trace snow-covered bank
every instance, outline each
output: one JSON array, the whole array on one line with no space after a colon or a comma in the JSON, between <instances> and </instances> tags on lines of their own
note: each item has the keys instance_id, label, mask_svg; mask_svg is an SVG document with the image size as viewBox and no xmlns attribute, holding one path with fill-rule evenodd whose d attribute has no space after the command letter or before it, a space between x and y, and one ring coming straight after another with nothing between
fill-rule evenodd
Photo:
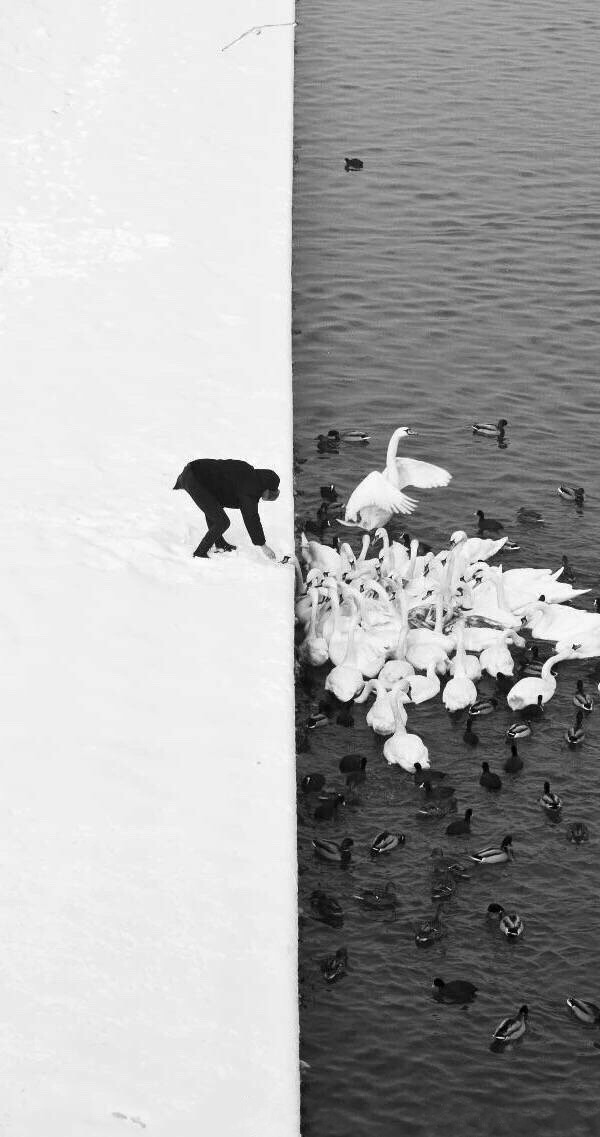
<instances>
[{"instance_id":1,"label":"snow-covered bank","mask_svg":"<svg viewBox=\"0 0 600 1137\"><path fill-rule=\"evenodd\" d=\"M293 20L292 6L228 3L209 10L156 0L142 9L131 0L95 0L79 15L66 0L46 0L5 16L3 87L8 114L2 146L11 163L4 181L0 262L3 374L0 462L4 509L0 612L4 636L3 817L0 839L4 887L2 1121L7 1135L120 1133L142 1127L155 1134L289 1134L297 1130L296 928L291 569L263 561L236 520L229 531L241 552L200 564L190 556L204 525L188 497L170 490L180 469L193 456L235 456L280 471L282 497L260 507L268 541L280 552L291 551L292 534L289 300L293 29L278 27L220 50L252 25Z\"/></svg>"}]
</instances>

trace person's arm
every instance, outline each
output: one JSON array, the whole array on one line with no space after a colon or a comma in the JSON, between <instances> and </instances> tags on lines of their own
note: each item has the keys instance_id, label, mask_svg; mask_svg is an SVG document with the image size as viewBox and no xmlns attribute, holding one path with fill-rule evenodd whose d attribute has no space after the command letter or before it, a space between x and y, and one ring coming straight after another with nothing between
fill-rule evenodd
<instances>
[{"instance_id":1,"label":"person's arm","mask_svg":"<svg viewBox=\"0 0 600 1137\"><path fill-rule=\"evenodd\" d=\"M256 499L252 497L242 497L240 500L240 510L248 533L253 544L262 548L266 551L268 548L258 511L258 503ZM271 554L270 548L266 556Z\"/></svg>"}]
</instances>

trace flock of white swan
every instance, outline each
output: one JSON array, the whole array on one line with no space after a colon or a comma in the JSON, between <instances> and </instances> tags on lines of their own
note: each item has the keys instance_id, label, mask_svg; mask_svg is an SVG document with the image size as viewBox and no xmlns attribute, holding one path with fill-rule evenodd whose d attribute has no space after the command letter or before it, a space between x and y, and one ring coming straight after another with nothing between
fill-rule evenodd
<instances>
[{"instance_id":1,"label":"flock of white swan","mask_svg":"<svg viewBox=\"0 0 600 1137\"><path fill-rule=\"evenodd\" d=\"M492 567L488 563L504 546L508 538L468 537L462 530L451 534L448 549L419 555L419 541L413 540L410 547L390 539L385 526L395 514L411 514L418 504L403 491L408 487L431 488L447 486L452 476L438 465L397 456L398 444L415 433L405 426L395 430L389 442L385 470L370 472L348 497L344 522L365 529L360 555L356 556L347 542L337 549L302 534L294 616L301 630L300 658L315 668L331 663L324 687L343 705L375 698L367 714L367 724L386 740L382 751L387 761L413 773L417 762L425 769L430 765L427 747L415 731L407 732L407 708L440 696L449 712L473 708L479 699L476 684L484 671L494 678L513 676L515 663L509 648L526 646L520 632L527 628L534 639L554 642L556 651L536 673L517 680L507 694L508 705L517 712L549 702L557 688L553 668L563 660L600 657L600 614L564 605L587 591L561 581L561 569ZM384 544L378 555L369 556L372 534ZM450 677L441 690L440 676Z\"/></svg>"}]
</instances>

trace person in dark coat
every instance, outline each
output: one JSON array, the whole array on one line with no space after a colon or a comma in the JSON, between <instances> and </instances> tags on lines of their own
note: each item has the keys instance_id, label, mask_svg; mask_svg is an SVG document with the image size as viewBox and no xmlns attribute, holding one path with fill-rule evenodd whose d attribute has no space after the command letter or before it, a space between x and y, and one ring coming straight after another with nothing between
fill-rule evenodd
<instances>
[{"instance_id":1,"label":"person in dark coat","mask_svg":"<svg viewBox=\"0 0 600 1137\"><path fill-rule=\"evenodd\" d=\"M193 556L206 558L211 547L230 552L236 548L225 540L223 535L231 523L223 507L240 509L247 530L253 544L259 547L266 557L275 560L275 553L267 544L258 511L259 500L272 501L279 497L279 477L272 469L256 469L244 461L230 460L198 459L187 464L176 481L174 489L185 489L198 507L205 514L208 531L194 552Z\"/></svg>"}]
</instances>

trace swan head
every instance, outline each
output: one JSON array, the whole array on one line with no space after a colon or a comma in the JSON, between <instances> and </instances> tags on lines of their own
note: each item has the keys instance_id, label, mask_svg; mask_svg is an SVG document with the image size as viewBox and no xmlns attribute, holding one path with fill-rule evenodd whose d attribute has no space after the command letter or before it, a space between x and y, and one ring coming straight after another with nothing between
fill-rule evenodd
<instances>
[{"instance_id":1,"label":"swan head","mask_svg":"<svg viewBox=\"0 0 600 1137\"><path fill-rule=\"evenodd\" d=\"M417 436L418 432L409 427L399 427L394 433L398 440L399 440L403 437Z\"/></svg>"},{"instance_id":2,"label":"swan head","mask_svg":"<svg viewBox=\"0 0 600 1137\"><path fill-rule=\"evenodd\" d=\"M465 531L458 530L451 534L450 538L450 542L453 546L463 542L467 540L467 535Z\"/></svg>"}]
</instances>

